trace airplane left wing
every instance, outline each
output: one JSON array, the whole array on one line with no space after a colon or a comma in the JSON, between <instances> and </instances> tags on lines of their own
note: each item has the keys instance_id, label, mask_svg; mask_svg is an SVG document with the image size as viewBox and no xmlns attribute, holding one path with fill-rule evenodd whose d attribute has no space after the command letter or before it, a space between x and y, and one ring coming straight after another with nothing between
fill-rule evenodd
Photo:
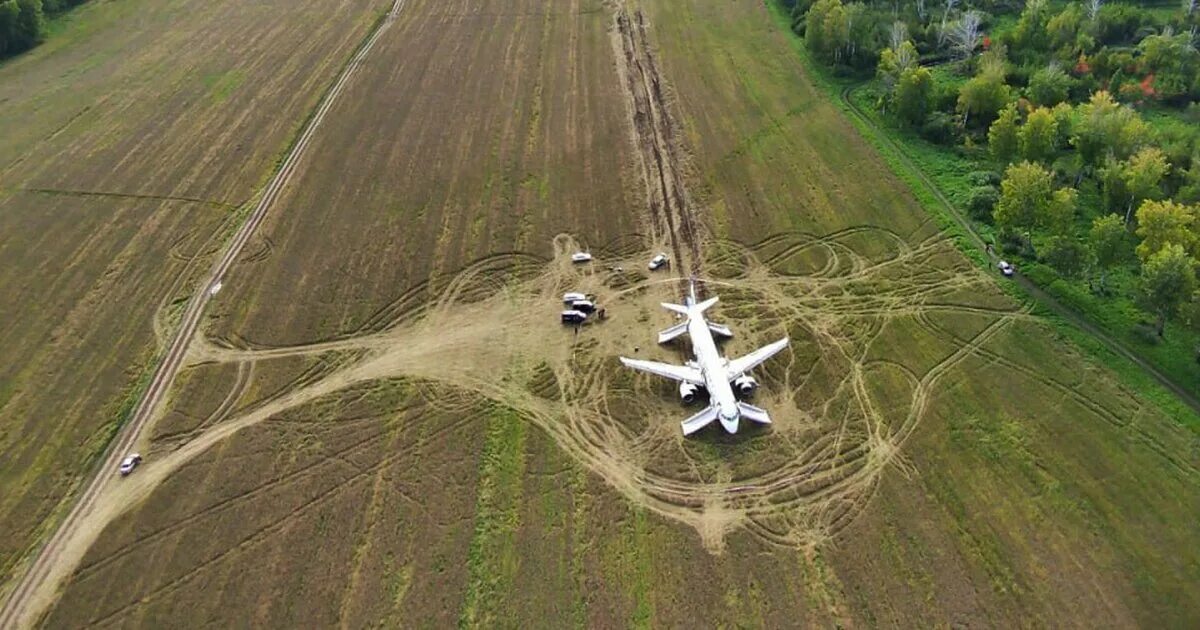
<instances>
[{"instance_id":1,"label":"airplane left wing","mask_svg":"<svg viewBox=\"0 0 1200 630\"><path fill-rule=\"evenodd\" d=\"M697 385L704 385L705 381L702 373L698 369L686 366L681 366L652 361L630 359L620 356L620 360L625 366L660 376Z\"/></svg>"},{"instance_id":2,"label":"airplane left wing","mask_svg":"<svg viewBox=\"0 0 1200 630\"><path fill-rule=\"evenodd\" d=\"M735 378L754 368L765 361L772 356L780 351L788 345L787 337L767 345L739 358L730 361L728 366L727 371L731 378Z\"/></svg>"}]
</instances>

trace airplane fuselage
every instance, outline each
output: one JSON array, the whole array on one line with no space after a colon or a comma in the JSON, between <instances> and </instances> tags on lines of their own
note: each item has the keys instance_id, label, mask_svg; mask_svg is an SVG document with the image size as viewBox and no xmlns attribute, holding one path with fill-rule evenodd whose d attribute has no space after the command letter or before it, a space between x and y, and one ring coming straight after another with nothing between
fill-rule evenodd
<instances>
[{"instance_id":1,"label":"airplane fuselage","mask_svg":"<svg viewBox=\"0 0 1200 630\"><path fill-rule=\"evenodd\" d=\"M711 405L717 408L719 421L728 432L733 433L737 431L740 414L727 370L728 362L719 351L704 315L694 311L689 317L688 330L696 367L702 372L705 382L705 387L709 395Z\"/></svg>"}]
</instances>

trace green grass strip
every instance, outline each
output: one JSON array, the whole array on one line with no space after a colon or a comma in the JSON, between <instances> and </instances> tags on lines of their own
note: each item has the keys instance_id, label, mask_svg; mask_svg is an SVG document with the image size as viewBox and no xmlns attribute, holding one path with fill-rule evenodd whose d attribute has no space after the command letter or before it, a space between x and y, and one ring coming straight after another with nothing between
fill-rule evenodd
<instances>
[{"instance_id":1,"label":"green grass strip","mask_svg":"<svg viewBox=\"0 0 1200 630\"><path fill-rule=\"evenodd\" d=\"M522 481L525 467L525 443L527 424L514 410L494 404L489 411L479 479L474 533L468 553L468 585L459 621L460 628L492 627L507 624L497 623L518 566L515 537L520 522L520 509L523 491Z\"/></svg>"}]
</instances>

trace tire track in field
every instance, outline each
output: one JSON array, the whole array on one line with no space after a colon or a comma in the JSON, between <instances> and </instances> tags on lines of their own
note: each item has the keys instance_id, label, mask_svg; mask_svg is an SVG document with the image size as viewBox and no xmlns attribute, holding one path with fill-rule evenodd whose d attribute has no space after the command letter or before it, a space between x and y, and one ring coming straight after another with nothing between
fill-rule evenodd
<instances>
[{"instance_id":1,"label":"tire track in field","mask_svg":"<svg viewBox=\"0 0 1200 630\"><path fill-rule=\"evenodd\" d=\"M50 605L63 579L78 565L87 549L99 533L98 529L85 527L88 517L102 497L104 488L113 480L112 473L125 453L138 442L149 421L156 413L175 379L207 306L214 295L208 290L226 275L291 179L318 129L379 38L398 17L407 0L395 0L387 14L371 31L323 97L281 166L264 190L255 208L232 238L225 252L190 299L171 343L128 422L122 427L68 515L17 580L14 588L0 610L0 629L32 626Z\"/></svg>"},{"instance_id":2,"label":"tire track in field","mask_svg":"<svg viewBox=\"0 0 1200 630\"><path fill-rule=\"evenodd\" d=\"M937 264L937 253L922 244L857 255L852 248L831 247L839 274L811 278L778 274L760 261L724 293L733 312L740 302L760 308L742 321L751 338L785 329L805 332L819 358L800 355L760 374L776 423L769 433L783 458L728 474L711 468L712 460L697 455L678 434L675 416L664 417L660 389L645 379L615 381L611 358L628 343L626 331L609 326L590 327L570 344L547 343L547 330L527 324L546 314L546 307L568 286L594 290L619 320L631 319L656 301L651 286L674 284L675 280L643 280L631 286L608 287L605 276L583 272L569 262L574 240L555 238L556 256L537 277L514 277L509 284L479 282L490 273L508 273L486 258L462 271L462 281L448 281L430 303L443 305L387 330L360 335L357 357L314 381L300 383L255 410L233 413L120 486L118 507L135 505L176 470L243 429L279 418L284 412L339 394L337 406L355 399L352 389L383 379L401 378L416 383L414 397L466 424L474 420L464 409L486 399L513 409L541 429L572 458L640 507L695 528L710 551L720 552L726 533L742 527L764 542L795 549L830 541L866 507L887 470L904 470L903 445L925 415L942 382L971 357L988 358L987 346L1005 328L1029 317L1027 308L991 309L943 303L947 289L975 293L986 278L972 268L897 274L897 260L915 267ZM916 369L891 360L869 358L881 327L861 324L913 317L927 305L935 312L987 317L989 323L971 336L930 331L952 346L937 364ZM327 343L259 351L213 346L198 338L193 349L208 362L246 362L327 353ZM791 249L811 241L837 242L846 236L812 237L793 234L771 240L768 247L745 247L755 260L769 258L772 248ZM204 572L209 563L153 587L148 598L165 596ZM823 364L834 380L809 386L809 370L794 369L798 360ZM86 571L89 579L100 579L111 563L141 545L139 541ZM152 533L151 541L194 527L204 515L193 515L162 533ZM904 381L889 399L873 388L888 380L889 370ZM848 275L882 282L846 289ZM117 616L139 603L131 600L112 613ZM123 507L96 517L117 518ZM479 308L454 308L465 299ZM690 469L661 465L671 459ZM649 420L628 424L630 416ZM215 505L210 514L230 508Z\"/></svg>"},{"instance_id":3,"label":"tire track in field","mask_svg":"<svg viewBox=\"0 0 1200 630\"><path fill-rule=\"evenodd\" d=\"M626 102L631 115L634 144L638 152L648 199L651 238L656 244L665 240L669 244L680 279L700 274L702 259L700 229L686 189L682 153L675 124L671 118L664 91L664 84L649 46L644 15L640 9L628 10L620 7L615 16L614 49L619 75L626 89ZM680 283L680 288L686 292L685 283Z\"/></svg>"}]
</instances>

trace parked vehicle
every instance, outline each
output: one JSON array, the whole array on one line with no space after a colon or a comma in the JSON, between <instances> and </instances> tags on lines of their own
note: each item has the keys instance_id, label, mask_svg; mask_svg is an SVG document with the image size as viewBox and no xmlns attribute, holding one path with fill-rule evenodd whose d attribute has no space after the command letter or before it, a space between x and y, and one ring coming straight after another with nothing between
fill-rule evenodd
<instances>
[{"instance_id":1,"label":"parked vehicle","mask_svg":"<svg viewBox=\"0 0 1200 630\"><path fill-rule=\"evenodd\" d=\"M572 309L573 310L564 310L561 314L561 319L563 324L580 324L586 321L588 315L584 312Z\"/></svg>"},{"instance_id":2,"label":"parked vehicle","mask_svg":"<svg viewBox=\"0 0 1200 630\"><path fill-rule=\"evenodd\" d=\"M133 471L142 461L140 454L132 453L125 458L120 464L119 471L122 476L126 476L133 472Z\"/></svg>"}]
</instances>

